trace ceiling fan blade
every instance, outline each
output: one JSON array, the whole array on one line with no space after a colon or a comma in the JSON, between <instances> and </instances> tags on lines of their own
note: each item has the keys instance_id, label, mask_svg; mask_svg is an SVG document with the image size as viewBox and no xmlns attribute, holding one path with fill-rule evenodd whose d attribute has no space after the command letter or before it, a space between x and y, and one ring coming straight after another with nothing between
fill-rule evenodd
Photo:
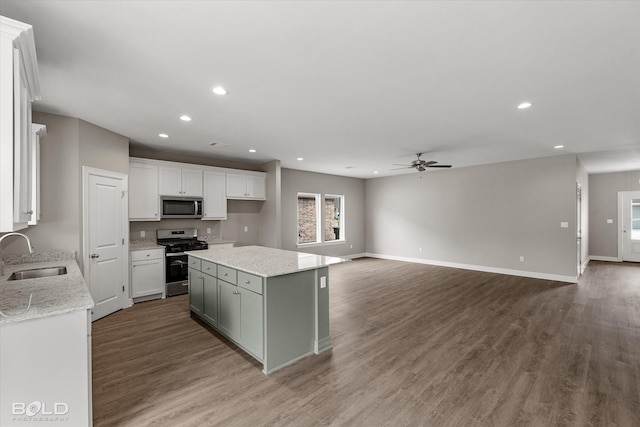
<instances>
[{"instance_id":1,"label":"ceiling fan blade","mask_svg":"<svg viewBox=\"0 0 640 427\"><path fill-rule=\"evenodd\" d=\"M393 164L391 165L397 166L412 167L413 167L413 165L401 164Z\"/></svg>"},{"instance_id":2,"label":"ceiling fan blade","mask_svg":"<svg viewBox=\"0 0 640 427\"><path fill-rule=\"evenodd\" d=\"M435 161L427 161L425 162L424 162L423 166L427 167L431 167L431 165L433 165L439 162Z\"/></svg>"},{"instance_id":3,"label":"ceiling fan blade","mask_svg":"<svg viewBox=\"0 0 640 427\"><path fill-rule=\"evenodd\" d=\"M450 168L453 166L451 165L429 165L426 167L435 168Z\"/></svg>"},{"instance_id":4,"label":"ceiling fan blade","mask_svg":"<svg viewBox=\"0 0 640 427\"><path fill-rule=\"evenodd\" d=\"M404 167L391 169L391 171L405 169L410 169L414 167L412 166L406 166Z\"/></svg>"}]
</instances>

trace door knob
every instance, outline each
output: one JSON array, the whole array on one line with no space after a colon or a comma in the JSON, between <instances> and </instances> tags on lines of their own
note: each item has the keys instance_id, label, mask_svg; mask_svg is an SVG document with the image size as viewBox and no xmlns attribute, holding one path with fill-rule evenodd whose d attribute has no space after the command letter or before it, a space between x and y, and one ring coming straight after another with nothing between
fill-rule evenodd
<instances>
[{"instance_id":1,"label":"door knob","mask_svg":"<svg viewBox=\"0 0 640 427\"><path fill-rule=\"evenodd\" d=\"M95 254L91 254L90 256L93 260L94 259L99 257L99 254L93 253Z\"/></svg>"}]
</instances>

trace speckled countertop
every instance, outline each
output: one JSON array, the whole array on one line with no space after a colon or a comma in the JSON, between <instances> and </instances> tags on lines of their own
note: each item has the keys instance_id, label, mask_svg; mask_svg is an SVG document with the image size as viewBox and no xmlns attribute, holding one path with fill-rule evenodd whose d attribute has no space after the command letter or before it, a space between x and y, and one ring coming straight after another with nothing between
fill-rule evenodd
<instances>
[{"instance_id":1,"label":"speckled countertop","mask_svg":"<svg viewBox=\"0 0 640 427\"><path fill-rule=\"evenodd\" d=\"M131 240L129 244L129 251L139 250L162 249L165 247L157 244L155 240Z\"/></svg>"},{"instance_id":2,"label":"speckled countertop","mask_svg":"<svg viewBox=\"0 0 640 427\"><path fill-rule=\"evenodd\" d=\"M94 303L72 251L58 254L35 254L31 256L22 256L18 257L19 264L14 260L5 257L5 266L4 275L0 277L0 310L4 315L0 315L0 324L11 323L93 308ZM58 276L12 281L6 280L14 271L37 268L53 267L62 266L67 267L67 274ZM27 311L29 301L31 294L31 305Z\"/></svg>"},{"instance_id":3,"label":"speckled countertop","mask_svg":"<svg viewBox=\"0 0 640 427\"><path fill-rule=\"evenodd\" d=\"M188 255L263 277L270 277L277 276L315 269L338 263L347 262L346 258L333 257L276 249L258 246L245 246L233 248L211 248L205 250L186 252Z\"/></svg>"}]
</instances>

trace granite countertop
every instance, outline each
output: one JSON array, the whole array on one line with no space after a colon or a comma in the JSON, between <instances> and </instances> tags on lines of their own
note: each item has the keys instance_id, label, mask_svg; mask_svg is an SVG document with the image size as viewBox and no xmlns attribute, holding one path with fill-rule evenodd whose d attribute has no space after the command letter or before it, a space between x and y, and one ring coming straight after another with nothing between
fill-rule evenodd
<instances>
[{"instance_id":1,"label":"granite countertop","mask_svg":"<svg viewBox=\"0 0 640 427\"><path fill-rule=\"evenodd\" d=\"M131 240L129 243L129 251L141 250L160 249L164 249L164 246L156 244L156 240Z\"/></svg>"},{"instance_id":2,"label":"granite countertop","mask_svg":"<svg viewBox=\"0 0 640 427\"><path fill-rule=\"evenodd\" d=\"M320 268L330 265L349 261L349 259L311 254L257 246L246 246L233 248L211 248L204 250L184 252L188 255L266 278Z\"/></svg>"},{"instance_id":3,"label":"granite countertop","mask_svg":"<svg viewBox=\"0 0 640 427\"><path fill-rule=\"evenodd\" d=\"M0 315L0 325L17 322L93 308L94 304L86 284L74 256L73 252L61 254L37 254L22 256L12 260L5 257L5 266L4 275L0 277L0 310L4 315ZM6 280L14 272L20 270L62 266L67 267L67 274L58 276L11 281ZM27 309L31 295L31 306Z\"/></svg>"}]
</instances>

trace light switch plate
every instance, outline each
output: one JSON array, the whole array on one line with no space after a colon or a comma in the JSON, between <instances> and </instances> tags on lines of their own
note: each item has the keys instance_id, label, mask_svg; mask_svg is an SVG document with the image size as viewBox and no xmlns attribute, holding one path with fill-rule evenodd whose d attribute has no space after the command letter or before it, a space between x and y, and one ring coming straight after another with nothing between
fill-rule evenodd
<instances>
[{"instance_id":1,"label":"light switch plate","mask_svg":"<svg viewBox=\"0 0 640 427\"><path fill-rule=\"evenodd\" d=\"M326 276L321 276L320 279L320 288L326 288Z\"/></svg>"},{"instance_id":2,"label":"light switch plate","mask_svg":"<svg viewBox=\"0 0 640 427\"><path fill-rule=\"evenodd\" d=\"M560 226L562 227L560 228L568 228L569 226L568 222L561 222Z\"/></svg>"},{"instance_id":3,"label":"light switch plate","mask_svg":"<svg viewBox=\"0 0 640 427\"><path fill-rule=\"evenodd\" d=\"M607 223L609 224L613 224L613 219L607 219Z\"/></svg>"},{"instance_id":4,"label":"light switch plate","mask_svg":"<svg viewBox=\"0 0 640 427\"><path fill-rule=\"evenodd\" d=\"M146 234L145 231L140 231L140 237L143 238L147 235Z\"/></svg>"}]
</instances>

